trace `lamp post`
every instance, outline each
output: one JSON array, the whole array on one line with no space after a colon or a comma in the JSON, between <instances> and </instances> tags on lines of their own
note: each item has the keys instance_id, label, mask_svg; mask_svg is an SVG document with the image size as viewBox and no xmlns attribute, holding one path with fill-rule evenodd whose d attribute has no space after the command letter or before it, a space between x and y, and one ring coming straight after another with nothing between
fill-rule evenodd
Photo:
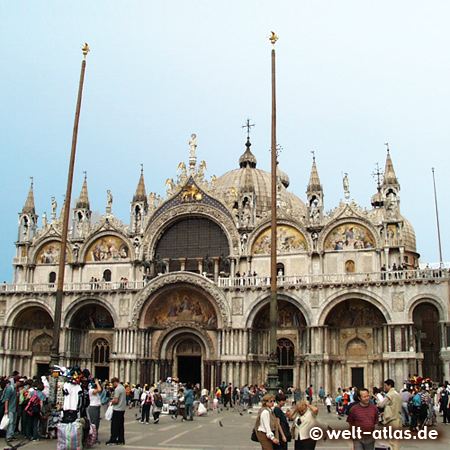
<instances>
[{"instance_id":1,"label":"lamp post","mask_svg":"<svg viewBox=\"0 0 450 450\"><path fill-rule=\"evenodd\" d=\"M270 304L269 359L267 383L267 391L274 394L277 392L279 383L278 372L277 343L277 155L276 132L276 95L275 72L275 44L279 37L273 31L269 39L271 40L272 46L271 58L272 62L272 113L271 136L271 241L270 264L270 274L271 278L270 291Z\"/></svg>"},{"instance_id":2,"label":"lamp post","mask_svg":"<svg viewBox=\"0 0 450 450\"><path fill-rule=\"evenodd\" d=\"M66 253L68 228L72 188L76 149L79 119L86 63L86 56L90 50L87 42L82 48L83 56L76 109L73 133L72 144L65 201L63 207L63 223L61 241L61 246L56 296L55 303L54 322L53 337L51 351L51 363L52 367L59 362L60 355L59 350L61 327L61 319L65 269L66 259L65 260Z\"/></svg>"}]
</instances>

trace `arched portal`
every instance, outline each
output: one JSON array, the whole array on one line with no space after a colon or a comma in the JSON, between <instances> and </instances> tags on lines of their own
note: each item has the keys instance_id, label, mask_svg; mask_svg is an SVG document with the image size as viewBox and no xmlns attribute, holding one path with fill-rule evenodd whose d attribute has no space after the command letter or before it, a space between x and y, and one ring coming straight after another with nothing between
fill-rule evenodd
<instances>
[{"instance_id":1,"label":"arched portal","mask_svg":"<svg viewBox=\"0 0 450 450\"><path fill-rule=\"evenodd\" d=\"M383 328L386 323L384 315L376 306L369 302L358 298L351 298L340 302L330 310L325 320L325 324L328 328L329 341L330 343L328 368L332 391L341 386L356 386L360 388L366 386L379 386L384 376L383 359Z\"/></svg>"},{"instance_id":2,"label":"arched portal","mask_svg":"<svg viewBox=\"0 0 450 450\"><path fill-rule=\"evenodd\" d=\"M277 314L278 318L277 322L278 326L277 352L278 360L278 374L280 385L286 388L291 385L298 383L300 377L299 372L295 367L294 358L308 353L308 343L305 317L293 300L280 300L278 302ZM259 374L253 382L261 384L266 382L268 366L263 366L263 370L261 370L261 365L265 364L269 355L270 304L267 302L261 306L251 323L251 328L249 336L249 344L248 352L254 356L250 363L253 374Z\"/></svg>"},{"instance_id":3,"label":"arched portal","mask_svg":"<svg viewBox=\"0 0 450 450\"><path fill-rule=\"evenodd\" d=\"M142 382L155 379L164 379L168 377L178 377L182 382L199 383L209 389L214 386L217 367L215 363L217 351L213 342L217 342L218 309L213 299L201 287L185 283L179 283L161 288L149 299L141 312L139 326L144 329L149 348L149 351L141 365Z\"/></svg>"},{"instance_id":4,"label":"arched portal","mask_svg":"<svg viewBox=\"0 0 450 450\"><path fill-rule=\"evenodd\" d=\"M429 303L421 303L413 310L413 318L414 324L417 330L417 337L419 346L424 356L422 363L422 370L417 366L417 373L422 376L431 378L433 380L441 380L443 376L442 370L442 363L439 356L441 346L440 339L439 313L436 307Z\"/></svg>"},{"instance_id":5,"label":"arched portal","mask_svg":"<svg viewBox=\"0 0 450 450\"><path fill-rule=\"evenodd\" d=\"M21 311L13 322L12 335L13 350L19 355L25 349L31 348L31 356L28 355L20 357L20 361L16 362L16 370L22 370L22 373L30 373L42 375L48 370L50 362L50 352L52 341L53 319L46 310L39 306L31 306Z\"/></svg>"},{"instance_id":6,"label":"arched portal","mask_svg":"<svg viewBox=\"0 0 450 450\"><path fill-rule=\"evenodd\" d=\"M100 379L108 379L110 368L110 344L113 340L114 328L114 319L109 311L95 299L89 299L84 302L73 314L68 320L68 328L67 332L68 342L68 350L72 357L72 364L82 364L81 360L90 360L92 372Z\"/></svg>"}]
</instances>

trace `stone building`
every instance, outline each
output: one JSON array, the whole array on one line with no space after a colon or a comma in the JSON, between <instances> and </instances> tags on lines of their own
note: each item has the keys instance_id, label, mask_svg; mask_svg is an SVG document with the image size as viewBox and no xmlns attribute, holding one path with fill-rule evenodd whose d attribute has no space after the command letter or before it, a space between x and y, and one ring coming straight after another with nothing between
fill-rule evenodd
<instances>
[{"instance_id":1,"label":"stone building","mask_svg":"<svg viewBox=\"0 0 450 450\"><path fill-rule=\"evenodd\" d=\"M61 364L87 366L101 379L118 376L125 381L153 382L171 375L212 388L223 380L239 385L266 382L268 363L270 224L270 174L259 169L248 138L237 168L209 181L205 179L206 162L197 163L195 134L191 138L188 164L179 163L176 179L166 180L166 198L146 193L143 170L131 203L129 224L122 223L112 213L113 198L109 190L106 213L93 224L86 179L72 212L67 251L62 315ZM372 208L366 211L349 198L348 179L344 178L345 200L326 214L324 207L324 195L314 157L305 202L287 190L290 178L279 170L277 193L278 217L278 349L280 382L284 386L293 384L304 390L309 383L333 392L340 386L379 386L388 376L399 382L416 373L438 380L450 378L449 276L447 270L419 270L414 228L400 212L400 188L388 149L384 174L371 200ZM49 221L45 215L38 230L32 185L20 216L13 282L0 289L0 322L2 339L0 373L9 374L15 369L29 375L42 372L49 365L62 221L57 218L55 201Z\"/></svg>"}]
</instances>

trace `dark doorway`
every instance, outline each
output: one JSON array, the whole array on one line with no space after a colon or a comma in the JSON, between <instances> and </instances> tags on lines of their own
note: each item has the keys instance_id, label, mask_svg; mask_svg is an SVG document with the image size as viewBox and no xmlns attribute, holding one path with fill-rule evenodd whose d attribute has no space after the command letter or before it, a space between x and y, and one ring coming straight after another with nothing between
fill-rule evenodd
<instances>
[{"instance_id":1,"label":"dark doorway","mask_svg":"<svg viewBox=\"0 0 450 450\"><path fill-rule=\"evenodd\" d=\"M434 380L441 380L443 376L442 364L440 357L440 337L439 314L435 306L424 302L415 308L413 314L413 318L417 331L417 335L420 340L420 348L423 353L424 357L422 364L422 372L421 376L428 377Z\"/></svg>"},{"instance_id":2,"label":"dark doorway","mask_svg":"<svg viewBox=\"0 0 450 450\"><path fill-rule=\"evenodd\" d=\"M178 356L178 377L183 384L189 382L192 384L201 383L201 356Z\"/></svg>"},{"instance_id":3,"label":"dark doorway","mask_svg":"<svg viewBox=\"0 0 450 450\"><path fill-rule=\"evenodd\" d=\"M37 365L37 375L39 378L44 375L46 374L46 373L49 369L49 364L45 364L39 363Z\"/></svg>"},{"instance_id":4,"label":"dark doorway","mask_svg":"<svg viewBox=\"0 0 450 450\"><path fill-rule=\"evenodd\" d=\"M352 386L361 389L364 387L364 368L351 368L352 372Z\"/></svg>"},{"instance_id":5,"label":"dark doorway","mask_svg":"<svg viewBox=\"0 0 450 450\"><path fill-rule=\"evenodd\" d=\"M279 387L280 385L285 392L286 392L288 387L293 385L293 369L279 369L278 371L279 383Z\"/></svg>"},{"instance_id":6,"label":"dark doorway","mask_svg":"<svg viewBox=\"0 0 450 450\"><path fill-rule=\"evenodd\" d=\"M109 366L95 366L95 370L94 374L95 378L96 378L103 381L105 380L109 380L109 370L110 372Z\"/></svg>"}]
</instances>

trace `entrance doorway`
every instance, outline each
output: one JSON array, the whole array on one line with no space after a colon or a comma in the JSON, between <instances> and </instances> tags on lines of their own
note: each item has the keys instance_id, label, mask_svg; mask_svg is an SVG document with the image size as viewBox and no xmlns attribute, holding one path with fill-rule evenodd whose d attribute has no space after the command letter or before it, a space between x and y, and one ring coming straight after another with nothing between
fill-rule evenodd
<instances>
[{"instance_id":1,"label":"entrance doorway","mask_svg":"<svg viewBox=\"0 0 450 450\"><path fill-rule=\"evenodd\" d=\"M95 366L94 371L94 377L100 380L109 380L109 375L110 371L109 366Z\"/></svg>"},{"instance_id":2,"label":"entrance doorway","mask_svg":"<svg viewBox=\"0 0 450 450\"><path fill-rule=\"evenodd\" d=\"M364 368L351 368L352 374L352 386L358 388L358 390L359 390L366 386L364 386Z\"/></svg>"},{"instance_id":3,"label":"entrance doorway","mask_svg":"<svg viewBox=\"0 0 450 450\"><path fill-rule=\"evenodd\" d=\"M293 369L278 369L279 384L286 393L287 389L287 388L293 385Z\"/></svg>"},{"instance_id":4,"label":"entrance doorway","mask_svg":"<svg viewBox=\"0 0 450 450\"><path fill-rule=\"evenodd\" d=\"M193 385L197 383L201 383L201 356L177 356L178 370L178 377L182 383L189 382Z\"/></svg>"},{"instance_id":5,"label":"entrance doorway","mask_svg":"<svg viewBox=\"0 0 450 450\"><path fill-rule=\"evenodd\" d=\"M50 366L49 364L41 363L37 363L37 375L39 378L44 375L45 375L47 371L48 371Z\"/></svg>"}]
</instances>

